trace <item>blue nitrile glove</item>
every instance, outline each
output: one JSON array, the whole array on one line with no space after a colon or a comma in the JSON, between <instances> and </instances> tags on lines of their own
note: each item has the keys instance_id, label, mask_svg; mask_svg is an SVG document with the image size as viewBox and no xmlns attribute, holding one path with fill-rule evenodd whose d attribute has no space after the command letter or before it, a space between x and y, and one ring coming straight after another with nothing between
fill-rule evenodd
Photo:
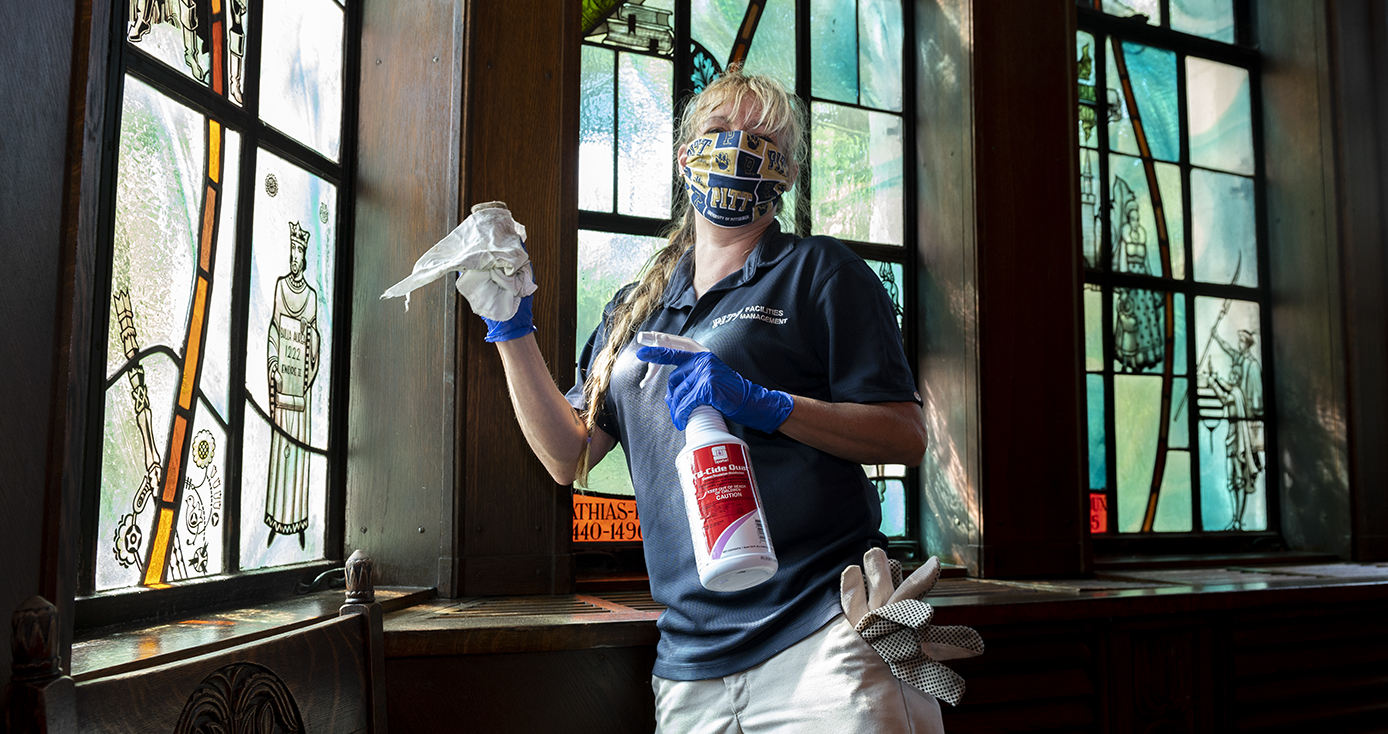
<instances>
[{"instance_id":1,"label":"blue nitrile glove","mask_svg":"<svg viewBox=\"0 0 1388 734\"><path fill-rule=\"evenodd\" d=\"M520 299L516 313L511 319L504 321L496 321L481 317L489 330L484 338L488 342L500 342L518 339L534 332L536 328L533 323L532 306L533 294Z\"/></svg>"},{"instance_id":2,"label":"blue nitrile glove","mask_svg":"<svg viewBox=\"0 0 1388 734\"><path fill-rule=\"evenodd\" d=\"M729 419L748 427L769 433L778 429L790 415L794 407L793 397L787 393L766 388L748 381L710 352L690 352L659 347L643 347L637 351L638 358L647 362L676 366L668 378L666 399L673 423L678 430L685 430L690 415L697 406L709 405Z\"/></svg>"}]
</instances>

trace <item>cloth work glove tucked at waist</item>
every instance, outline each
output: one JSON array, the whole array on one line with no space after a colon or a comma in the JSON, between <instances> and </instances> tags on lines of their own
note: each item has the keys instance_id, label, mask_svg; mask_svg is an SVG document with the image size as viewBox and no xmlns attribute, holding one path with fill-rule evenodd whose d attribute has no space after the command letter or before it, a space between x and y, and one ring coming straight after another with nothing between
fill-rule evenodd
<instances>
[{"instance_id":1,"label":"cloth work glove tucked at waist","mask_svg":"<svg viewBox=\"0 0 1388 734\"><path fill-rule=\"evenodd\" d=\"M532 266L524 246L525 227L516 222L501 201L474 205L471 215L418 259L411 275L392 286L381 295L382 299L405 296L408 311L410 292L453 271L461 271L455 287L480 317L504 323L515 317L523 299L536 291Z\"/></svg>"},{"instance_id":2,"label":"cloth work glove tucked at waist","mask_svg":"<svg viewBox=\"0 0 1388 734\"><path fill-rule=\"evenodd\" d=\"M933 556L902 583L901 565L889 559L881 548L874 548L864 555L864 566L848 566L841 575L841 603L847 619L888 664L896 677L929 695L955 706L965 691L964 679L938 661L979 655L985 650L981 636L969 626L932 626L933 609L924 599L940 575L939 559Z\"/></svg>"},{"instance_id":3,"label":"cloth work glove tucked at waist","mask_svg":"<svg viewBox=\"0 0 1388 734\"><path fill-rule=\"evenodd\" d=\"M748 381L711 352L691 352L661 347L645 346L638 350L637 357L646 362L676 366L667 379L667 403L674 426L683 432L693 410L702 405L709 405L729 419L748 427L769 433L776 431L789 416L794 406L793 398L787 393L769 389Z\"/></svg>"}]
</instances>

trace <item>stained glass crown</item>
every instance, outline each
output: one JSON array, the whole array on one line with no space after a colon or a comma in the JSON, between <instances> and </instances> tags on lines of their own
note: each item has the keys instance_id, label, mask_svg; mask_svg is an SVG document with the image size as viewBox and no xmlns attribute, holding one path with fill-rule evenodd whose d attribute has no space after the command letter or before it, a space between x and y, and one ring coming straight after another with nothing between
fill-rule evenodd
<instances>
[{"instance_id":1,"label":"stained glass crown","mask_svg":"<svg viewBox=\"0 0 1388 734\"><path fill-rule=\"evenodd\" d=\"M306 248L310 235L307 230L299 226L297 222L290 221L290 240L293 245Z\"/></svg>"}]
</instances>

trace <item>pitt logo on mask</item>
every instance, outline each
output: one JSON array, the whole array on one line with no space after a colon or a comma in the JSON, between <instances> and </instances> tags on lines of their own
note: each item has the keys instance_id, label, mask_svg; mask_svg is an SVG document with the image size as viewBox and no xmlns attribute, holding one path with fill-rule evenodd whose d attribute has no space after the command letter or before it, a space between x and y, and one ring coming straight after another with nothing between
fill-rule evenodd
<instances>
[{"instance_id":1,"label":"pitt logo on mask","mask_svg":"<svg viewBox=\"0 0 1388 734\"><path fill-rule=\"evenodd\" d=\"M683 174L691 204L696 211L713 224L724 227L735 227L748 224L773 211L776 200L789 188L789 166L786 158L770 139L742 131L707 133L686 146L686 164Z\"/></svg>"}]
</instances>

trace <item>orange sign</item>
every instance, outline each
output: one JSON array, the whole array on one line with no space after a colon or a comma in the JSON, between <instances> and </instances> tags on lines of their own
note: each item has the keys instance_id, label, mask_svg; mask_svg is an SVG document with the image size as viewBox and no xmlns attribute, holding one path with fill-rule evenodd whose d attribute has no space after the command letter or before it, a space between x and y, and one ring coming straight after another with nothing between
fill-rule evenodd
<instances>
[{"instance_id":1,"label":"orange sign","mask_svg":"<svg viewBox=\"0 0 1388 734\"><path fill-rule=\"evenodd\" d=\"M1091 529L1091 534L1102 534L1108 532L1107 523L1107 498L1105 494L1099 493L1091 493L1090 498L1089 509Z\"/></svg>"},{"instance_id":2,"label":"orange sign","mask_svg":"<svg viewBox=\"0 0 1388 734\"><path fill-rule=\"evenodd\" d=\"M642 540L639 516L634 499L621 499L574 494L573 499L573 542L625 542Z\"/></svg>"}]
</instances>

